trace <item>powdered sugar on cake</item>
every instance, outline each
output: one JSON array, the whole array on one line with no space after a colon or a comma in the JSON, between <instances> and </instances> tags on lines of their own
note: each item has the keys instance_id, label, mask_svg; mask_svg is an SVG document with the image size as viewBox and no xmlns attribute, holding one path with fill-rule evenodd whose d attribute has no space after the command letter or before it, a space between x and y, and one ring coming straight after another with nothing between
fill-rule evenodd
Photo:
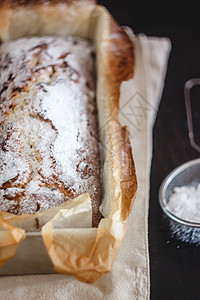
<instances>
[{"instance_id":1,"label":"powdered sugar on cake","mask_svg":"<svg viewBox=\"0 0 200 300\"><path fill-rule=\"evenodd\" d=\"M22 150L22 145L21 147L20 139L21 131L8 127L7 130L6 135L0 137L0 164L1 168L0 177L0 188L6 188L9 186L22 186L23 182L27 182L31 172L29 164L27 159L25 155Z\"/></svg>"},{"instance_id":2,"label":"powdered sugar on cake","mask_svg":"<svg viewBox=\"0 0 200 300\"><path fill-rule=\"evenodd\" d=\"M99 217L98 208L100 204L100 168L98 143L95 137L97 130L97 120L95 98L95 80L93 47L86 40L72 37L59 38L51 37L43 37L41 38L26 38L15 41L3 43L0 47L0 113L1 125L0 130L1 134L0 163L0 210L8 211L19 214L26 213L35 213L58 205L85 192L89 193L92 199L94 215L93 225ZM12 135L17 135L17 141L12 139ZM4 146L9 143L11 144L8 150Z\"/></svg>"}]
</instances>

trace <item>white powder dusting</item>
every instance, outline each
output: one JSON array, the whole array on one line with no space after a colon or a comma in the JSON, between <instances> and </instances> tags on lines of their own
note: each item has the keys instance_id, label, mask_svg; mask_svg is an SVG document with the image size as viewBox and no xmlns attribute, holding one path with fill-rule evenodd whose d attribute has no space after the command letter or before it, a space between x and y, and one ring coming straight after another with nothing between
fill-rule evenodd
<instances>
[{"instance_id":1,"label":"white powder dusting","mask_svg":"<svg viewBox=\"0 0 200 300\"><path fill-rule=\"evenodd\" d=\"M178 217L187 221L193 222L200 223L200 184L196 185L198 186L189 186L175 187L173 193L169 199L168 204L168 206L172 212L172 213Z\"/></svg>"},{"instance_id":2,"label":"white powder dusting","mask_svg":"<svg viewBox=\"0 0 200 300\"><path fill-rule=\"evenodd\" d=\"M7 184L8 183L12 186L17 186L21 184L25 181L25 183L28 179L30 175L30 169L28 161L22 151L22 148L20 144L20 131L18 130L8 129L8 134L11 135L7 137L7 141L5 143L4 140L5 137L1 138L0 136L0 187Z\"/></svg>"},{"instance_id":3,"label":"white powder dusting","mask_svg":"<svg viewBox=\"0 0 200 300\"><path fill-rule=\"evenodd\" d=\"M95 109L95 88L93 48L87 41L79 38L68 37L64 38L43 37L41 38L24 38L19 40L3 43L0 47L0 133L2 146L0 150L0 186L13 179L13 182L0 191L0 209L18 213L34 213L60 204L68 199L65 189L69 188L75 196L84 192L89 192L92 198L100 198L100 183L97 178L100 172L98 144L95 137L97 131ZM12 133L9 138L5 138L11 123L13 127L13 134L19 131L16 141L12 140ZM98 210L100 200L95 199L96 211ZM10 143L10 148L5 150L4 143ZM13 199L18 199L16 203Z\"/></svg>"},{"instance_id":4,"label":"white powder dusting","mask_svg":"<svg viewBox=\"0 0 200 300\"><path fill-rule=\"evenodd\" d=\"M33 102L33 106L40 115L45 119L51 120L52 123L57 132L56 138L52 145L52 154L57 163L57 170L60 175L59 177L62 181L66 181L77 190L81 184L80 179L77 175L76 165L80 162L80 156L76 155L79 149L84 149L84 144L83 140L77 139L78 131L81 137L87 137L87 122L86 115L81 116L80 112L82 112L85 104L81 90L76 87L73 83L69 86L66 82L58 82L56 90L53 86L44 85L45 89L48 92L39 91ZM75 97L76 101L72 101ZM81 123L81 127L77 125ZM77 104L79 108L77 111Z\"/></svg>"}]
</instances>

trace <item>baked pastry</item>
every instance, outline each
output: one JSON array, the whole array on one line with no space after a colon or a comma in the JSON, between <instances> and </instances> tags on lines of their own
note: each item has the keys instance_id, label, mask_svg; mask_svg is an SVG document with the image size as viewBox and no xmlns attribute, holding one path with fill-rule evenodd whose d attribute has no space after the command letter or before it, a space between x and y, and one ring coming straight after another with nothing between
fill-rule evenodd
<instances>
[{"instance_id":1,"label":"baked pastry","mask_svg":"<svg viewBox=\"0 0 200 300\"><path fill-rule=\"evenodd\" d=\"M95 66L93 46L86 40L76 37L37 37L33 38L23 38L15 41L5 42L0 46L0 140L0 210L5 211L19 215L36 213L57 206L86 192L91 196L93 211L93 226L97 226L100 219L99 207L101 198L100 175L100 156L98 142L97 114L95 98Z\"/></svg>"},{"instance_id":2,"label":"baked pastry","mask_svg":"<svg viewBox=\"0 0 200 300\"><path fill-rule=\"evenodd\" d=\"M126 32L112 18L105 8L98 6L91 0L38 0L34 1L18 0L6 0L0 2L0 40L3 42L31 36L75 36L91 40L96 53L96 99L98 115L98 137L102 147L101 157L102 165L102 174L101 189L102 193L100 209L102 216L97 228L81 223L81 217L85 212L90 211L91 201L88 193L83 194L73 200L65 206L64 213L62 204L55 209L46 210L40 213L17 216L1 211L0 216L0 228L6 228L7 232L3 235L10 238L9 255L7 255L7 239L2 239L0 247L4 256L4 261L0 260L0 264L15 254L10 248L19 244L23 238L22 228L29 232L33 230L35 221L43 225L41 232L36 236L42 236L49 256L57 272L73 275L80 280L86 282L93 282L111 269L123 240L125 234L127 220L136 195L137 183L128 130L126 127L122 127L118 119L119 109L120 87L122 81L132 79L134 69L134 59L133 44ZM23 166L26 167L25 174L29 174L28 163ZM15 132L16 140L20 137L20 132ZM17 140L16 143L21 151L20 144ZM52 211L51 220L48 219ZM75 225L71 220L76 220Z\"/></svg>"}]
</instances>

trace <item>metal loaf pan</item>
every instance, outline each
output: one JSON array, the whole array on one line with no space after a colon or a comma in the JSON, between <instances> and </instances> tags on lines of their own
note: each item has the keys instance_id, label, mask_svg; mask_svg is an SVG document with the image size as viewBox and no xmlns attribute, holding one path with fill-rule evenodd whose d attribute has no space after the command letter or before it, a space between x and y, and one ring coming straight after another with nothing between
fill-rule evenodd
<instances>
[{"instance_id":1,"label":"metal loaf pan","mask_svg":"<svg viewBox=\"0 0 200 300\"><path fill-rule=\"evenodd\" d=\"M26 234L26 238L22 241L18 248L14 257L6 262L0 269L0 275L24 275L43 274L47 274L56 273L53 267L53 265L49 257L43 242L42 236L40 232L31 232Z\"/></svg>"}]
</instances>

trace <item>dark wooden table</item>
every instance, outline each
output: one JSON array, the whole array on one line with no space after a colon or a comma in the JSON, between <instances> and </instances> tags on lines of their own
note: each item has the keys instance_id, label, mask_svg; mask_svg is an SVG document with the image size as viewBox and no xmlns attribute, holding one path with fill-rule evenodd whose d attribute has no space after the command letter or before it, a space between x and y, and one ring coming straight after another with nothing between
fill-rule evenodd
<instances>
[{"instance_id":1,"label":"dark wooden table","mask_svg":"<svg viewBox=\"0 0 200 300\"><path fill-rule=\"evenodd\" d=\"M195 77L200 77L200 21L199 12L196 5L192 2L180 3L175 2L171 4L167 2L163 3L162 1L156 3L149 1L148 5L143 2L137 3L130 1L113 1L98 1L102 4L107 7L119 24L128 26L132 28L136 34L142 32L150 36L165 36L169 37L172 43L172 49L169 61L165 85L161 102L154 129L153 146L153 155L151 175L150 205L149 216L149 235L150 257L151 289L151 300L160 300L187 300L200 299L200 246L190 245L179 241L171 236L167 220L161 210L158 200L158 193L161 182L169 172L181 164L194 158L198 158L200 154L190 146L188 135L188 131L183 93L184 83L188 80ZM200 140L200 121L200 94L198 91L196 95L199 93L199 105L197 101L194 107L195 124L197 124L197 140Z\"/></svg>"}]
</instances>

